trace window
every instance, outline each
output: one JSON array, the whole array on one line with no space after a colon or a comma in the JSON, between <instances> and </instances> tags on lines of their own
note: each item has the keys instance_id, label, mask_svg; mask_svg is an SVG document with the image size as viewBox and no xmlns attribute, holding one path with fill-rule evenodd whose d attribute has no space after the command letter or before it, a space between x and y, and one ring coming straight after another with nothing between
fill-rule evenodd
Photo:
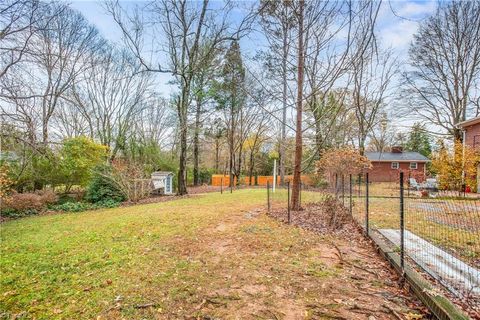
<instances>
[{"instance_id":1,"label":"window","mask_svg":"<svg viewBox=\"0 0 480 320\"><path fill-rule=\"evenodd\" d=\"M391 164L391 168L394 169L399 169L399 163L397 162L392 162Z\"/></svg>"},{"instance_id":2,"label":"window","mask_svg":"<svg viewBox=\"0 0 480 320\"><path fill-rule=\"evenodd\" d=\"M418 166L416 162L411 162L410 165L410 169L415 169L415 171L418 167Z\"/></svg>"}]
</instances>

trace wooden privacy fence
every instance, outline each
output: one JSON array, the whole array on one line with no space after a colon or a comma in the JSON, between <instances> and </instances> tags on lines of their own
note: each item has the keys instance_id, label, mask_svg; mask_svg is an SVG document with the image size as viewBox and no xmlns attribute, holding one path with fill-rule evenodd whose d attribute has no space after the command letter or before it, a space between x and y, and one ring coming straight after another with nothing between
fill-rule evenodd
<instances>
[{"instance_id":1,"label":"wooden privacy fence","mask_svg":"<svg viewBox=\"0 0 480 320\"><path fill-rule=\"evenodd\" d=\"M253 185L266 186L268 181L272 186L273 182L273 175L271 176L253 176L250 184L250 177L240 177L240 185ZM223 186L228 186L231 178L227 175L212 175L211 184L213 186L221 186L223 180ZM310 177L306 175L302 175L301 178L302 183L307 185L311 185L312 181ZM293 175L285 175L285 182L293 181ZM277 185L281 184L280 183L280 176L277 176ZM234 176L234 184L236 184L237 180ZM256 183L254 182L256 178Z\"/></svg>"}]
</instances>

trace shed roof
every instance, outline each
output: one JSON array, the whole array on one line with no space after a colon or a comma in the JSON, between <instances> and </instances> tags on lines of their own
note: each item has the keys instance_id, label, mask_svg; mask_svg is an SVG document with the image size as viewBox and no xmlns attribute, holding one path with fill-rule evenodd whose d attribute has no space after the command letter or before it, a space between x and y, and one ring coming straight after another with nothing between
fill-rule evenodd
<instances>
[{"instance_id":1,"label":"shed roof","mask_svg":"<svg viewBox=\"0 0 480 320\"><path fill-rule=\"evenodd\" d=\"M400 162L426 162L430 161L428 158L417 152L403 152L399 153L389 152L365 152L365 156L372 162L393 162L391 161Z\"/></svg>"},{"instance_id":2,"label":"shed roof","mask_svg":"<svg viewBox=\"0 0 480 320\"><path fill-rule=\"evenodd\" d=\"M165 177L171 175L173 175L173 172L163 171L157 171L155 173L154 171L151 175L152 177L156 176L154 177Z\"/></svg>"}]
</instances>

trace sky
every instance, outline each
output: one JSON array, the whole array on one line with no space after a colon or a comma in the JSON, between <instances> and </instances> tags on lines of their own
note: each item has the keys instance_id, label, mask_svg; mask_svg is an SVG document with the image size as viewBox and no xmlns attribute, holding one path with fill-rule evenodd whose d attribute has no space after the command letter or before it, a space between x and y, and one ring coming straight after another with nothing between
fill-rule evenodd
<instances>
[{"instance_id":1,"label":"sky","mask_svg":"<svg viewBox=\"0 0 480 320\"><path fill-rule=\"evenodd\" d=\"M377 32L378 39L383 47L392 49L397 56L400 63L406 65L408 62L408 49L414 35L418 28L420 22L435 12L437 1L413 1L391 0L384 0L378 17ZM121 33L117 25L103 7L103 1L80 0L70 2L71 6L81 12L92 24L96 26L104 37L112 42L121 43ZM244 55L252 57L258 49L262 49L262 46L266 45L266 41L258 38L259 36L254 34L241 42L242 52ZM172 87L167 83L171 80L171 76L163 74L158 77L158 82L157 90L163 95L168 97L172 91ZM131 1L125 2L120 1L124 7L132 7L133 4L141 4L146 1ZM406 120L402 126L406 129L413 123ZM246 6L254 2L245 2Z\"/></svg>"},{"instance_id":2,"label":"sky","mask_svg":"<svg viewBox=\"0 0 480 320\"><path fill-rule=\"evenodd\" d=\"M385 46L389 46L406 57L408 47L413 35L416 31L420 22L434 12L436 5L436 1L413 1L391 0L384 0L378 19L378 32ZM70 2L72 7L80 11L91 23L95 25L106 38L112 41L120 41L121 39L119 30L112 18L105 12L101 1L80 0ZM133 1L125 2L119 1L124 4L135 3L141 3L144 1Z\"/></svg>"}]
</instances>

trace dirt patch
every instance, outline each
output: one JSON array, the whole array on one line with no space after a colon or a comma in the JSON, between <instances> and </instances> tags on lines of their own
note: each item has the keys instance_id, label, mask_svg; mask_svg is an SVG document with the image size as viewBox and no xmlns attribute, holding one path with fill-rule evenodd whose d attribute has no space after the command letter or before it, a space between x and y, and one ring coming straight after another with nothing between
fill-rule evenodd
<instances>
[{"instance_id":1,"label":"dirt patch","mask_svg":"<svg viewBox=\"0 0 480 320\"><path fill-rule=\"evenodd\" d=\"M261 208L248 211L233 212L223 217L218 223L205 229L195 236L195 242L185 238L178 238L173 247L190 261L198 261L199 266L184 270L170 283L165 283L170 287L185 287L185 292L179 297L165 299L160 318L171 319L183 318L192 319L383 319L429 318L421 303L398 285L399 280L395 273L356 229L347 222L336 232L318 233L326 228L322 223L306 224L307 219L298 214L295 219L296 223L316 232L286 226L263 214ZM306 216L315 214L315 206L301 213Z\"/></svg>"}]
</instances>

